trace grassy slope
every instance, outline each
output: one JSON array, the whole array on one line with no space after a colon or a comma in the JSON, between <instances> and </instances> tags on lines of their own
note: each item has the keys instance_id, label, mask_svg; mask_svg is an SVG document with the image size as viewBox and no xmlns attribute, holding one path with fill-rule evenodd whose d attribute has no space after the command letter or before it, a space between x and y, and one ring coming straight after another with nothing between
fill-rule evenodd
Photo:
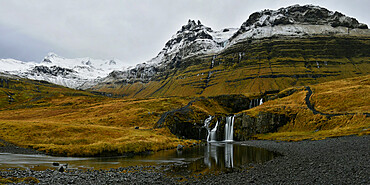
<instances>
[{"instance_id":1,"label":"grassy slope","mask_svg":"<svg viewBox=\"0 0 370 185\"><path fill-rule=\"evenodd\" d=\"M286 125L282 127L275 133L257 135L256 138L261 139L269 139L293 141L307 139L322 139L328 137L342 136L356 134L361 135L366 134L370 134L370 118L362 113L370 113L370 75L365 76L333 81L310 86L313 92L310 100L318 111L331 114L340 113L355 113L355 115L345 115L328 118L318 114L314 115L307 107L304 100L307 92L304 88L300 88L299 91L290 96L283 98L274 100L267 102L260 106L246 111L249 115L255 115L260 111L267 111L286 114L287 115L296 115L295 119Z\"/></svg>"},{"instance_id":2,"label":"grassy slope","mask_svg":"<svg viewBox=\"0 0 370 185\"><path fill-rule=\"evenodd\" d=\"M19 79L21 80L9 79L9 87L4 88L0 88L0 98L1 108L0 115L0 138L21 146L30 147L52 154L58 155L79 156L108 155L113 154L117 155L129 152L142 152L148 150L157 150L176 147L180 143L189 145L190 141L182 141L176 138L165 129L152 129L153 125L159 118L163 112L185 105L189 100L185 98L132 99L124 100L108 98L94 95L87 92L74 90L54 85L40 83L35 81ZM9 104L9 94L15 100ZM138 125L141 129L133 129Z\"/></svg>"},{"instance_id":3,"label":"grassy slope","mask_svg":"<svg viewBox=\"0 0 370 185\"><path fill-rule=\"evenodd\" d=\"M11 80L8 87L0 86L0 138L22 146L31 147L57 155L82 156L121 154L128 152L141 152L147 150L156 150L175 147L180 143L189 145L189 141L181 141L164 129L152 129L154 124L164 112L186 105L191 99L185 96L206 96L226 94L242 94L253 96L267 90L282 90L288 87L315 84L311 86L314 93L311 100L317 110L328 113L345 112L360 113L355 116L340 116L329 119L320 115L314 115L306 106L304 100L306 93L304 88L290 96L264 103L263 105L247 111L248 114L255 115L260 111L268 111L296 115L296 119L283 127L276 133L255 136L261 139L297 140L302 139L319 139L324 137L353 134L369 134L369 119L360 114L369 111L369 85L370 37L352 38L317 37L308 39L292 40L279 39L271 40L263 40L249 45L241 44L216 57L216 66L211 69L212 56L188 60L194 64L180 69L164 78L145 84L137 83L116 88L103 87L99 90L119 94L123 93L129 97L140 97L144 99L111 99L50 84L27 80ZM211 101L210 103L198 102L194 105L199 110L210 114L227 113L220 105ZM364 76L357 78L318 84L323 82L355 76ZM239 52L246 52L242 59L238 60ZM209 71L213 71L211 78L207 80ZM159 98L176 95L184 97ZM15 101L9 103L10 97ZM140 125L139 130L133 128ZM320 68L316 67L318 61Z\"/></svg>"},{"instance_id":4,"label":"grassy slope","mask_svg":"<svg viewBox=\"0 0 370 185\"><path fill-rule=\"evenodd\" d=\"M112 84L98 87L95 90L110 92L117 94L124 94L129 97L155 97L178 96L212 96L226 94L236 94L257 93L269 90L282 90L289 87L310 84L315 84L323 82L369 74L370 68L370 37L316 37L297 39L275 38L242 43L236 45L228 49L216 57L214 69L211 66L213 56L208 56L200 58L191 58L182 62L190 65L184 65L169 73L168 77L158 77L157 80L146 84L138 83L123 85ZM239 53L244 55L239 59ZM210 71L212 73L208 79Z\"/></svg>"}]
</instances>

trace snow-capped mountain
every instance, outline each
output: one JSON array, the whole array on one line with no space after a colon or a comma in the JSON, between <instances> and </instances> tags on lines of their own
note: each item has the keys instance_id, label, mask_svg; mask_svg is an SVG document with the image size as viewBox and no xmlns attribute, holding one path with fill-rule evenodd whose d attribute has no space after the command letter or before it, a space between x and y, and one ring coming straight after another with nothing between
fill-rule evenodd
<instances>
[{"instance_id":1,"label":"snow-capped mountain","mask_svg":"<svg viewBox=\"0 0 370 185\"><path fill-rule=\"evenodd\" d=\"M26 78L37 80L42 80L72 88L77 88L86 89L99 82L100 79L107 76L111 72L115 70L124 70L123 66L118 65L122 62L115 60L102 60L87 58L80 58L70 59L61 57L53 53L49 53L43 60L41 63L29 62L24 62L12 59L1 59L0 62L1 67L0 72L2 72Z\"/></svg>"},{"instance_id":2,"label":"snow-capped mountain","mask_svg":"<svg viewBox=\"0 0 370 185\"><path fill-rule=\"evenodd\" d=\"M183 62L188 57L207 54L216 54L231 46L244 40L283 36L298 37L314 35L347 34L370 34L367 25L360 23L355 19L344 15L338 12L333 12L318 6L308 5L302 6L298 5L294 5L285 8L281 8L277 10L265 10L251 14L248 20L243 23L239 29L231 28L218 31L214 31L210 28L205 26L199 21L189 20L165 45L156 57L145 63L139 64L137 66L129 68L125 71L114 71L108 77L103 79L102 82L107 82L118 81L121 83L148 82L156 75L170 69L185 65Z\"/></svg>"},{"instance_id":3,"label":"snow-capped mountain","mask_svg":"<svg viewBox=\"0 0 370 185\"><path fill-rule=\"evenodd\" d=\"M199 20L196 22L193 20L189 20L187 24L183 26L177 33L173 35L171 39L166 43L164 48L161 50L157 56L147 63L166 63L170 62L175 59L182 59L196 55L200 54L204 54L215 53L221 50L225 46L225 42L238 30L234 28L223 29L219 31L214 31L210 28L203 25Z\"/></svg>"},{"instance_id":4,"label":"snow-capped mountain","mask_svg":"<svg viewBox=\"0 0 370 185\"><path fill-rule=\"evenodd\" d=\"M97 84L105 84L109 83L122 84L131 84L137 82L142 82L146 83L159 77L167 75L171 70L192 65L186 59L195 56L216 55L222 52L236 44L248 40L256 40L266 38L281 37L303 37L315 35L370 35L367 25L360 23L354 18L349 17L337 12L333 12L318 6L308 5L302 6L298 5L294 5L285 8L281 8L277 10L265 10L251 14L247 20L242 24L240 28L228 28L217 31L215 31L198 21L191 20L173 35L156 57L146 62L127 68L123 68L118 60L98 60L87 58L67 59L52 53L45 57L41 63L23 62L10 59L4 59L0 60L0 72L4 72L31 79L44 80L54 83L73 88L87 89Z\"/></svg>"},{"instance_id":5,"label":"snow-capped mountain","mask_svg":"<svg viewBox=\"0 0 370 185\"><path fill-rule=\"evenodd\" d=\"M294 5L285 8L281 8L277 10L265 10L251 14L248 19L248 20L243 23L240 28L230 39L230 45L231 45L246 39L257 39L278 36L300 36L326 34L324 35L333 34L350 34L351 32L360 33L364 30L368 30L367 24L360 23L354 18L349 17L339 12L334 12L322 7L311 5L306 5L302 6L298 5Z\"/></svg>"},{"instance_id":6,"label":"snow-capped mountain","mask_svg":"<svg viewBox=\"0 0 370 185\"><path fill-rule=\"evenodd\" d=\"M180 65L181 61L189 57L207 54L214 54L222 50L227 45L229 38L239 29L235 28L227 28L217 31L212 30L211 28L205 26L199 21L189 20L187 24L182 26L182 28L174 34L157 56L145 63L139 64L134 67L130 67L125 71L113 71L108 77L103 80L103 82L108 82L116 79L120 79L120 82L127 83L132 83L140 81L143 82L147 82L151 80L153 76L157 74L157 72L163 72L164 70L173 68Z\"/></svg>"}]
</instances>

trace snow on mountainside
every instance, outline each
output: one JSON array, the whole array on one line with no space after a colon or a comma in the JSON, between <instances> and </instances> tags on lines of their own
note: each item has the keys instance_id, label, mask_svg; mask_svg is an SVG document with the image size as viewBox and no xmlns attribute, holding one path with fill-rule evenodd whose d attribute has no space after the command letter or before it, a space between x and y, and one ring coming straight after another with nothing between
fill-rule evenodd
<instances>
[{"instance_id":1,"label":"snow on mountainside","mask_svg":"<svg viewBox=\"0 0 370 185\"><path fill-rule=\"evenodd\" d=\"M171 68L178 65L184 59L192 56L204 54L213 54L222 50L227 43L229 38L239 29L235 28L226 28L219 31L215 31L210 28L205 26L199 21L189 20L187 24L185 25L175 34L171 38L165 45L165 47L161 50L157 56L145 63L139 64L134 67L130 67L125 71L114 71L102 82L108 82L116 79L120 79L120 81L128 83L133 83L138 81L147 82L151 80L151 78L159 72L163 71L167 68Z\"/></svg>"},{"instance_id":2,"label":"snow on mountainside","mask_svg":"<svg viewBox=\"0 0 370 185\"><path fill-rule=\"evenodd\" d=\"M214 53L219 51L225 46L224 42L229 40L228 39L238 30L234 28L224 29L218 31L214 31L210 28L205 26L198 20L197 23L193 20L189 20L187 24L182 27L165 45L165 46L156 57L147 62L150 63L166 63L170 62L175 59L184 59L184 58L199 54L203 54Z\"/></svg>"},{"instance_id":3,"label":"snow on mountainside","mask_svg":"<svg viewBox=\"0 0 370 185\"><path fill-rule=\"evenodd\" d=\"M220 31L214 31L210 28L205 26L199 21L197 23L193 20L189 20L166 44L156 57L149 61L127 69L126 71L115 71L101 81L108 83L114 81L118 81L121 83L148 82L156 75L168 69L184 65L183 60L192 56L206 54L216 54L224 49L244 40L253 39L258 39L277 36L289 36L298 37L310 35L318 35L322 34L326 35L335 34L349 34L353 35L360 34L370 34L367 25L358 22L356 19L348 17L338 12L333 12L318 6L308 5L302 6L298 5L294 5L285 8L281 8L277 10L265 10L251 14L248 20L242 24L239 29L224 29Z\"/></svg>"},{"instance_id":4,"label":"snow on mountainside","mask_svg":"<svg viewBox=\"0 0 370 185\"><path fill-rule=\"evenodd\" d=\"M5 72L27 78L47 81L69 87L85 89L92 87L97 84L115 83L122 84L140 82L146 83L162 74L166 74L170 70L189 65L185 59L193 56L204 55L216 55L226 49L237 43L248 40L282 36L295 37L303 37L313 35L336 35L340 34L357 35L357 34L370 36L370 32L366 25L358 22L355 18L348 17L338 12L333 12L318 6L308 5L302 6L298 5L294 5L285 8L281 8L277 10L265 10L251 14L248 19L243 23L239 29L235 28L229 28L215 31L210 28L205 26L199 21L190 20L175 34L171 38L157 56L146 62L128 68L124 68L119 65L120 62L115 60L98 60L87 58L67 59L51 53L40 63L29 63L8 59L4 59L0 60L0 72Z\"/></svg>"},{"instance_id":5,"label":"snow on mountainside","mask_svg":"<svg viewBox=\"0 0 370 185\"><path fill-rule=\"evenodd\" d=\"M294 5L285 8L281 8L277 10L265 10L251 14L248 20L242 24L240 28L231 38L230 46L231 45L245 39L256 39L277 36L299 36L325 34L349 34L352 28L354 32L368 32L366 24L360 23L354 18L346 16L339 12L333 12L319 6L309 5L302 6L298 5Z\"/></svg>"},{"instance_id":6,"label":"snow on mountainside","mask_svg":"<svg viewBox=\"0 0 370 185\"><path fill-rule=\"evenodd\" d=\"M114 70L123 70L124 68L118 64L122 62L115 60L100 60L88 58L81 58L69 59L61 57L53 53L49 53L44 59L41 63L29 62L24 62L11 59L1 59L0 62L1 67L0 72L2 72L26 78L37 80L42 80L72 88L80 88L85 89L90 87L98 83L101 78L105 77Z\"/></svg>"}]
</instances>

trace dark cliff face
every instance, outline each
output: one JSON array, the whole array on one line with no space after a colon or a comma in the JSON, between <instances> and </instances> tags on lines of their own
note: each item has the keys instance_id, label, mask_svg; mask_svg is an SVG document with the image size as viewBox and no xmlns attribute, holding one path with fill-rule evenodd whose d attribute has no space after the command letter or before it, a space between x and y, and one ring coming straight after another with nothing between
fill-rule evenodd
<instances>
[{"instance_id":1,"label":"dark cliff face","mask_svg":"<svg viewBox=\"0 0 370 185\"><path fill-rule=\"evenodd\" d=\"M278 128L286 124L292 119L295 117L293 116L288 116L283 114L279 114L267 112L259 112L257 116L255 117L250 116L244 113L236 115L235 117L234 128L234 140L238 140L241 141L250 139L253 136L257 134L262 134L267 133L276 132Z\"/></svg>"},{"instance_id":2,"label":"dark cliff face","mask_svg":"<svg viewBox=\"0 0 370 185\"><path fill-rule=\"evenodd\" d=\"M37 75L38 74L42 73L43 74L47 74L55 76L65 76L70 74L74 72L74 71L70 69L64 68L57 66L53 66L49 67L45 66L35 66L33 70L32 68L32 73Z\"/></svg>"},{"instance_id":3,"label":"dark cliff face","mask_svg":"<svg viewBox=\"0 0 370 185\"><path fill-rule=\"evenodd\" d=\"M249 109L252 102L256 99L242 95L223 95L214 97L202 98L189 102L189 104L181 108L167 112L160 118L155 127L155 128L168 127L173 134L181 138L196 139L200 139L204 140L207 139L208 131L213 129L218 121L218 125L215 139L219 141L225 140L225 133L226 117L229 117L235 114L234 118L234 140L247 140L257 134L273 132L277 130L280 127L288 123L295 115L288 115L265 112L261 112L256 116L251 116L244 113L234 114L240 111ZM193 105L195 104L207 106L205 107L211 109L216 106L218 110L223 109L223 112L218 112L213 115L210 115L202 109L198 109ZM263 95L264 99L270 99L275 95ZM205 120L209 118L209 122L205 126ZM262 97L257 97L257 99L261 99Z\"/></svg>"}]
</instances>

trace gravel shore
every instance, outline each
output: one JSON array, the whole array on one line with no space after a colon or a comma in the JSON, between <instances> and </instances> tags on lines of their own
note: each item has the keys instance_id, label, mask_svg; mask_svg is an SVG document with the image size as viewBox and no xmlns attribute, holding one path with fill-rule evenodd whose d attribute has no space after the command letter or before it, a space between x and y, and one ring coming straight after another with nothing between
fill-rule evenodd
<instances>
[{"instance_id":1,"label":"gravel shore","mask_svg":"<svg viewBox=\"0 0 370 185\"><path fill-rule=\"evenodd\" d=\"M283 154L283 155L263 164L255 164L253 168L244 171L225 174L202 180L194 183L231 184L370 184L370 136L346 136L348 137L331 138L318 141L285 142L265 141L248 141L243 143L249 145L263 148Z\"/></svg>"},{"instance_id":2,"label":"gravel shore","mask_svg":"<svg viewBox=\"0 0 370 185\"><path fill-rule=\"evenodd\" d=\"M284 142L266 141L252 141L240 142L246 145L264 148L283 154L272 160L262 164L252 164L253 168L214 175L209 175L205 177L197 179L190 178L188 181L178 181L182 178L175 178L166 176L162 170L167 166L139 167L133 167L104 170L68 170L65 172L59 172L55 170L38 171L13 169L5 170L0 171L1 177L27 177L31 176L37 178L41 184L176 184L180 183L191 184L368 184L370 181L370 136L350 136L346 137L332 138L318 141Z\"/></svg>"}]
</instances>

